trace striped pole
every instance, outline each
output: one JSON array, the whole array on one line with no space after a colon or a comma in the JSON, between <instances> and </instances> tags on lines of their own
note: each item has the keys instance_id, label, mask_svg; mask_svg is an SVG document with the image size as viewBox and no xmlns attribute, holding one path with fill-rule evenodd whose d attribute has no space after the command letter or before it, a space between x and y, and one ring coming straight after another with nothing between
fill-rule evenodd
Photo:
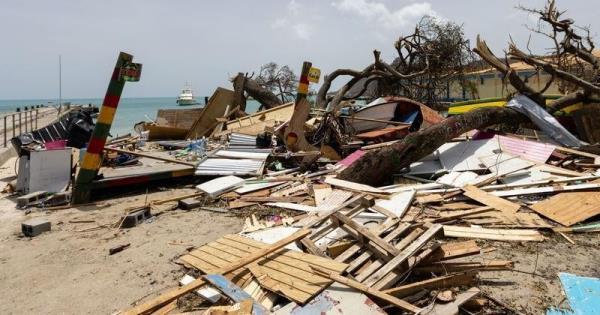
<instances>
[{"instance_id":1,"label":"striped pole","mask_svg":"<svg viewBox=\"0 0 600 315\"><path fill-rule=\"evenodd\" d=\"M313 63L306 61L303 64L297 89L297 93L293 113L287 126L284 133L284 139L286 146L290 151L295 152L302 148L313 147L305 140L303 129L310 110L310 104L306 101L309 89L309 81L308 76Z\"/></svg>"},{"instance_id":2,"label":"striped pole","mask_svg":"<svg viewBox=\"0 0 600 315\"><path fill-rule=\"evenodd\" d=\"M308 75L310 70L312 66L312 62L304 61L303 64L301 72L299 84L297 89L296 104L297 105L299 101L306 98L308 93L309 88L309 84Z\"/></svg>"},{"instance_id":3,"label":"striped pole","mask_svg":"<svg viewBox=\"0 0 600 315\"><path fill-rule=\"evenodd\" d=\"M124 86L125 80L120 79L120 73L121 67L127 63L132 61L133 56L123 52L120 52L103 102L92 135L88 144L87 150L80 165L80 168L73 189L72 200L72 204L84 203L89 202L93 179L96 177L102 161L102 152L108 136Z\"/></svg>"}]
</instances>

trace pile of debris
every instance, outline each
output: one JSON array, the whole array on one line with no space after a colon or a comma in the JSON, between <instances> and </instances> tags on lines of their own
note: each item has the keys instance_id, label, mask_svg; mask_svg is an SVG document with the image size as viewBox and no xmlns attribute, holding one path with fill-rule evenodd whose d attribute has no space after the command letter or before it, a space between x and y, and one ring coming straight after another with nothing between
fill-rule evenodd
<instances>
[{"instance_id":1,"label":"pile of debris","mask_svg":"<svg viewBox=\"0 0 600 315\"><path fill-rule=\"evenodd\" d=\"M399 98L383 98L358 109L349 109L342 125L351 127L329 151L318 148L314 151L288 151L282 130L291 125L297 113L291 103L239 118L229 118L230 104L219 95L225 93L233 97L233 92L219 88L197 120L204 120L210 112L212 123L194 123L189 132L202 137L197 140L166 140L143 143L146 152L132 151L138 140L110 143L106 149L187 167L200 182L195 193L153 202L129 215L147 217L154 206L177 200L179 209L231 213L245 217L244 229L237 235L228 235L185 252L177 261L189 270L178 287L138 305L122 314L167 313L176 310L204 310L206 314L312 313L316 310L326 313L335 311L368 314L402 313L448 314L481 312L486 313L519 313L478 289L478 275L489 271L512 270L514 261L489 259L486 254L496 249L487 241L524 242L542 242L555 232L571 243L570 233L598 231L600 224L589 220L600 215L600 175L597 171L600 155L565 147L543 133L524 130L518 134L474 130L453 139L397 174L389 174L390 185L377 187L344 180L339 175L371 150L392 145L411 133L436 125L443 119L438 113L421 104ZM318 122L329 119L316 111L303 121L302 132L311 133ZM554 138L560 140L571 133L561 130ZM370 110L381 116L359 115Z\"/></svg>"}]
</instances>

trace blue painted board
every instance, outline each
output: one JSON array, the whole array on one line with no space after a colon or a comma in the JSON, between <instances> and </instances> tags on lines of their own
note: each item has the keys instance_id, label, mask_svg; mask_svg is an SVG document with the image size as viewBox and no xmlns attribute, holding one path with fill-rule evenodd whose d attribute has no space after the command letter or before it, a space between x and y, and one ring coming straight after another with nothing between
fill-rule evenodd
<instances>
[{"instance_id":1,"label":"blue painted board","mask_svg":"<svg viewBox=\"0 0 600 315\"><path fill-rule=\"evenodd\" d=\"M265 308L252 298L249 294L239 287L234 284L222 275L218 274L212 274L204 276L206 280L219 290L225 295L235 302L241 302L248 299L252 299L253 303L252 315L265 315L269 313Z\"/></svg>"},{"instance_id":2,"label":"blue painted board","mask_svg":"<svg viewBox=\"0 0 600 315\"><path fill-rule=\"evenodd\" d=\"M567 273L560 273L559 278L561 282L569 303L571 311L567 311L555 309L548 310L545 315L591 315L600 314L600 279L589 277L583 277Z\"/></svg>"}]
</instances>

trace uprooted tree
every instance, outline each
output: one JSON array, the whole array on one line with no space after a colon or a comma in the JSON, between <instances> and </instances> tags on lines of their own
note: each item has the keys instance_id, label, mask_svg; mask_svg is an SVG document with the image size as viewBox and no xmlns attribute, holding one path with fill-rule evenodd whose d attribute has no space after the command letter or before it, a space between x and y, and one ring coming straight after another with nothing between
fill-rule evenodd
<instances>
[{"instance_id":1,"label":"uprooted tree","mask_svg":"<svg viewBox=\"0 0 600 315\"><path fill-rule=\"evenodd\" d=\"M550 31L543 33L552 40L554 51L548 56L539 56L524 52L511 42L505 58L501 59L494 55L483 40L478 35L475 51L485 62L501 73L506 81L519 93L527 96L541 106L547 105L544 93L556 79L568 84L567 94L549 104L546 108L549 113L554 113L568 106L581 102L585 103L600 95L600 61L593 53L594 45L587 29L576 27L573 20L563 18L564 12L557 10L554 0L549 0L543 9L524 9L539 16L540 25L548 26ZM497 108L482 108L457 116L451 117L438 124L423 130L410 134L401 141L378 150L370 151L339 175L343 179L370 184L381 184L392 174L399 171L436 150L440 145L461 134L473 129L480 129L508 122L512 123L528 121L526 117L507 106ZM536 71L546 73L552 76L548 84L540 89L535 89L527 84L510 65L510 61L521 61L533 67ZM359 75L378 69L389 69L386 65L378 65L376 53L376 62L361 72L349 72ZM417 74L401 73L395 76L399 81ZM584 37L578 33L582 30L587 33ZM349 73L346 69L337 73ZM333 102L342 98L337 95ZM539 27L538 32L544 32Z\"/></svg>"},{"instance_id":2,"label":"uprooted tree","mask_svg":"<svg viewBox=\"0 0 600 315\"><path fill-rule=\"evenodd\" d=\"M254 73L250 75L242 73L238 73L235 77L230 80L233 82L234 89L236 96L236 105L240 105L240 109L244 110L247 96L250 96L259 102L262 108L268 109L293 100L295 96L297 81L297 76L288 65L280 67L274 62L269 62L261 67L256 78L254 78Z\"/></svg>"},{"instance_id":3,"label":"uprooted tree","mask_svg":"<svg viewBox=\"0 0 600 315\"><path fill-rule=\"evenodd\" d=\"M373 51L374 62L362 70L342 69L335 70L324 78L324 82L317 95L317 108L329 108L332 112L338 110L342 101L362 96L369 88L374 87L378 96L399 95L427 104L432 107L437 108L441 100L447 98L451 83L464 81L463 75L467 66L472 65L473 57L469 47L469 41L465 39L461 26L451 22L443 22L431 17L426 16L417 24L413 33L407 36L401 36L395 43L394 47L398 55L391 64L381 60L379 51ZM338 90L332 98L328 100L327 96L332 83L341 76L351 76L350 80Z\"/></svg>"}]
</instances>

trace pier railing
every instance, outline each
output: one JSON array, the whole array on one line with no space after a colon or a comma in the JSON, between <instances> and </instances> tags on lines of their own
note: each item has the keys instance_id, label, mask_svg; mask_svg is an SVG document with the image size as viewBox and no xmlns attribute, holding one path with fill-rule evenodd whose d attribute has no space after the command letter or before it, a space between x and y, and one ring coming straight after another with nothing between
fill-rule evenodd
<instances>
[{"instance_id":1,"label":"pier railing","mask_svg":"<svg viewBox=\"0 0 600 315\"><path fill-rule=\"evenodd\" d=\"M18 107L16 112L11 113L0 116L0 123L2 127L3 141L3 147L8 147L8 140L18 135L38 129L38 122L40 107L25 107L23 111ZM12 137L8 138L11 133Z\"/></svg>"}]
</instances>

